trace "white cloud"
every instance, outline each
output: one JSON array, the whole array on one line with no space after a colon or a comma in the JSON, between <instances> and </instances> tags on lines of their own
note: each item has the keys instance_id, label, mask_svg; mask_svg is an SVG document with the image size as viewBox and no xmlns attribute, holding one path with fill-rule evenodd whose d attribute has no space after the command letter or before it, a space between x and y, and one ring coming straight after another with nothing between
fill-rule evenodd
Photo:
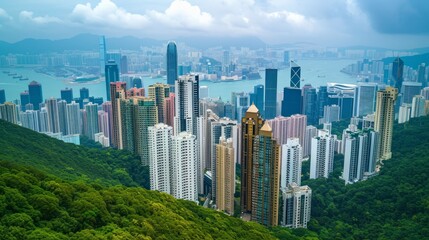
<instances>
[{"instance_id":1,"label":"white cloud","mask_svg":"<svg viewBox=\"0 0 429 240\"><path fill-rule=\"evenodd\" d=\"M141 29L148 24L149 20L145 15L131 13L124 9L119 7L113 2L110 0L101 0L93 9L90 3L82 4L77 4L74 8L71 15L72 20L86 24L92 24L97 26L110 27L116 27L124 29Z\"/></svg>"},{"instance_id":2,"label":"white cloud","mask_svg":"<svg viewBox=\"0 0 429 240\"><path fill-rule=\"evenodd\" d=\"M210 13L202 11L199 6L190 4L189 2L182 0L174 0L170 5L164 12L150 11L148 15L153 19L169 27L177 28L192 29L205 29L213 24L214 19Z\"/></svg>"},{"instance_id":3,"label":"white cloud","mask_svg":"<svg viewBox=\"0 0 429 240\"><path fill-rule=\"evenodd\" d=\"M29 21L38 24L58 23L60 23L64 22L60 19L56 17L52 17L47 15L43 16L34 17L33 15L34 13L30 11L21 11L19 15L20 20L25 21Z\"/></svg>"},{"instance_id":4,"label":"white cloud","mask_svg":"<svg viewBox=\"0 0 429 240\"><path fill-rule=\"evenodd\" d=\"M2 8L0 8L0 21L5 20L12 20L12 17Z\"/></svg>"}]
</instances>

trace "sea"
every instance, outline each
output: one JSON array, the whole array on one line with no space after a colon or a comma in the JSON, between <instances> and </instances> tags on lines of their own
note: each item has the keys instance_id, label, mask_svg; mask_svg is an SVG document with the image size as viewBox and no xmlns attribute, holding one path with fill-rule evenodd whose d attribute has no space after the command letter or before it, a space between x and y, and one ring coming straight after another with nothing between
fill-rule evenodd
<instances>
[{"instance_id":1,"label":"sea","mask_svg":"<svg viewBox=\"0 0 429 240\"><path fill-rule=\"evenodd\" d=\"M42 84L43 97L46 99L51 97L60 98L60 89L72 88L74 97L79 97L79 89L83 87L88 88L90 96L99 97L106 99L105 82L101 81L82 83L71 83L68 79L55 77L41 73L35 72L34 68L24 67L16 67L4 68L0 68L0 89L5 89L6 101L12 101L20 98L20 93L28 89L28 84L33 80ZM314 87L318 87L329 82L353 84L357 82L357 78L341 72L343 68L350 64L355 63L355 60L349 60L340 59L336 60L300 60L297 62L301 67L301 77L303 80L300 85L310 84ZM262 78L257 80L246 80L230 82L215 82L201 81L199 86L208 86L210 98L220 98L225 101L229 101L231 97L231 92L252 92L254 86L260 84L264 84L265 78L264 72L259 73ZM278 70L278 92L281 93L284 87L288 87L290 80L290 68ZM155 83L166 83L165 78L160 78L142 77L144 88ZM3 72L8 71L28 78L29 80L22 81Z\"/></svg>"}]
</instances>

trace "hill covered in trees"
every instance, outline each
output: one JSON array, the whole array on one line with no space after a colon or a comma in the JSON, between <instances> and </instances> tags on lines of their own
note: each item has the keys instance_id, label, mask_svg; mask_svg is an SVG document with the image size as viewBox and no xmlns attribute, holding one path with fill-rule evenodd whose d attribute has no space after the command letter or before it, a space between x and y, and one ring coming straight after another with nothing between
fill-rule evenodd
<instances>
[{"instance_id":1,"label":"hill covered in trees","mask_svg":"<svg viewBox=\"0 0 429 240\"><path fill-rule=\"evenodd\" d=\"M308 161L303 164L303 184L307 184L313 189L312 216L308 229L291 230L278 227L268 229L258 224L241 220L210 209L203 208L192 202L176 199L166 194L147 190L138 186L147 186L147 172L139 166L139 158L129 153L112 149L89 148L65 143L0 120L0 236L4 239L276 239L429 239L429 132L429 117L413 119L408 123L394 126L393 158L385 162L378 176L365 181L346 186L339 177L342 169L342 155L336 156L334 173L329 179L308 180Z\"/></svg>"},{"instance_id":2,"label":"hill covered in trees","mask_svg":"<svg viewBox=\"0 0 429 240\"><path fill-rule=\"evenodd\" d=\"M97 149L65 143L61 141L16 125L0 120L0 160L4 160L33 167L48 174L56 176L64 180L83 180L86 182L97 182L103 185L113 185L122 184L126 186L141 186L149 189L149 175L148 168L141 166L141 162L139 157L126 151L121 151L109 148L103 149Z\"/></svg>"},{"instance_id":3,"label":"hill covered in trees","mask_svg":"<svg viewBox=\"0 0 429 240\"><path fill-rule=\"evenodd\" d=\"M338 178L338 170L342 169L341 156L335 161L333 177L327 179L305 180L302 184L307 184L313 189L312 208L312 218L309 225L309 230L316 231L320 239L429 239L429 117L413 118L408 124L395 124L392 148L393 154L392 159L385 161L379 175L368 180L345 186L343 181Z\"/></svg>"}]
</instances>

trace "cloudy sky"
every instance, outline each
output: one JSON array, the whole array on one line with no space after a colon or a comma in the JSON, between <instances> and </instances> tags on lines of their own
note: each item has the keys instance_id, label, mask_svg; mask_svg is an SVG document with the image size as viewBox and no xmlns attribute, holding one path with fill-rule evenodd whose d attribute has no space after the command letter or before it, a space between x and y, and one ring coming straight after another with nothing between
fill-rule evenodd
<instances>
[{"instance_id":1,"label":"cloudy sky","mask_svg":"<svg viewBox=\"0 0 429 240\"><path fill-rule=\"evenodd\" d=\"M51 0L13 0L0 3L0 40L14 42L27 37L57 39L70 37L82 33L104 34L109 37L130 35L140 37L147 37L159 39L174 39L175 37L201 35L206 36L255 36L270 44L283 43L309 42L327 46L344 46L361 45L400 48L429 47L429 0L423 0L176 0L172 1L156 0L69 0L65 1Z\"/></svg>"}]
</instances>

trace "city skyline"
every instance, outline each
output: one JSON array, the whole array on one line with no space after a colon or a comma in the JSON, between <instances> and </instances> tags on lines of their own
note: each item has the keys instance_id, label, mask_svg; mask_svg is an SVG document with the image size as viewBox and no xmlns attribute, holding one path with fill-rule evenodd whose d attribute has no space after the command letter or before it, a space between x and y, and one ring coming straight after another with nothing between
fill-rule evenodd
<instances>
[{"instance_id":1,"label":"city skyline","mask_svg":"<svg viewBox=\"0 0 429 240\"><path fill-rule=\"evenodd\" d=\"M64 2L60 4L51 0L36 2L26 0L20 5L4 3L0 10L0 30L3 41L14 42L27 38L38 38L57 39L84 33L91 33L110 36L130 36L169 40L173 40L177 38L202 36L209 37L257 37L268 44L297 43L341 47L359 45L400 49L426 47L429 37L429 28L425 23L425 14L429 9L429 4L423 1L379 1L353 0L345 1L333 0L328 3L317 1L270 1L228 1L221 4L217 2L176 0L172 1L145 1L144 5L131 1L103 0L77 0ZM395 18L387 17L394 14Z\"/></svg>"}]
</instances>

